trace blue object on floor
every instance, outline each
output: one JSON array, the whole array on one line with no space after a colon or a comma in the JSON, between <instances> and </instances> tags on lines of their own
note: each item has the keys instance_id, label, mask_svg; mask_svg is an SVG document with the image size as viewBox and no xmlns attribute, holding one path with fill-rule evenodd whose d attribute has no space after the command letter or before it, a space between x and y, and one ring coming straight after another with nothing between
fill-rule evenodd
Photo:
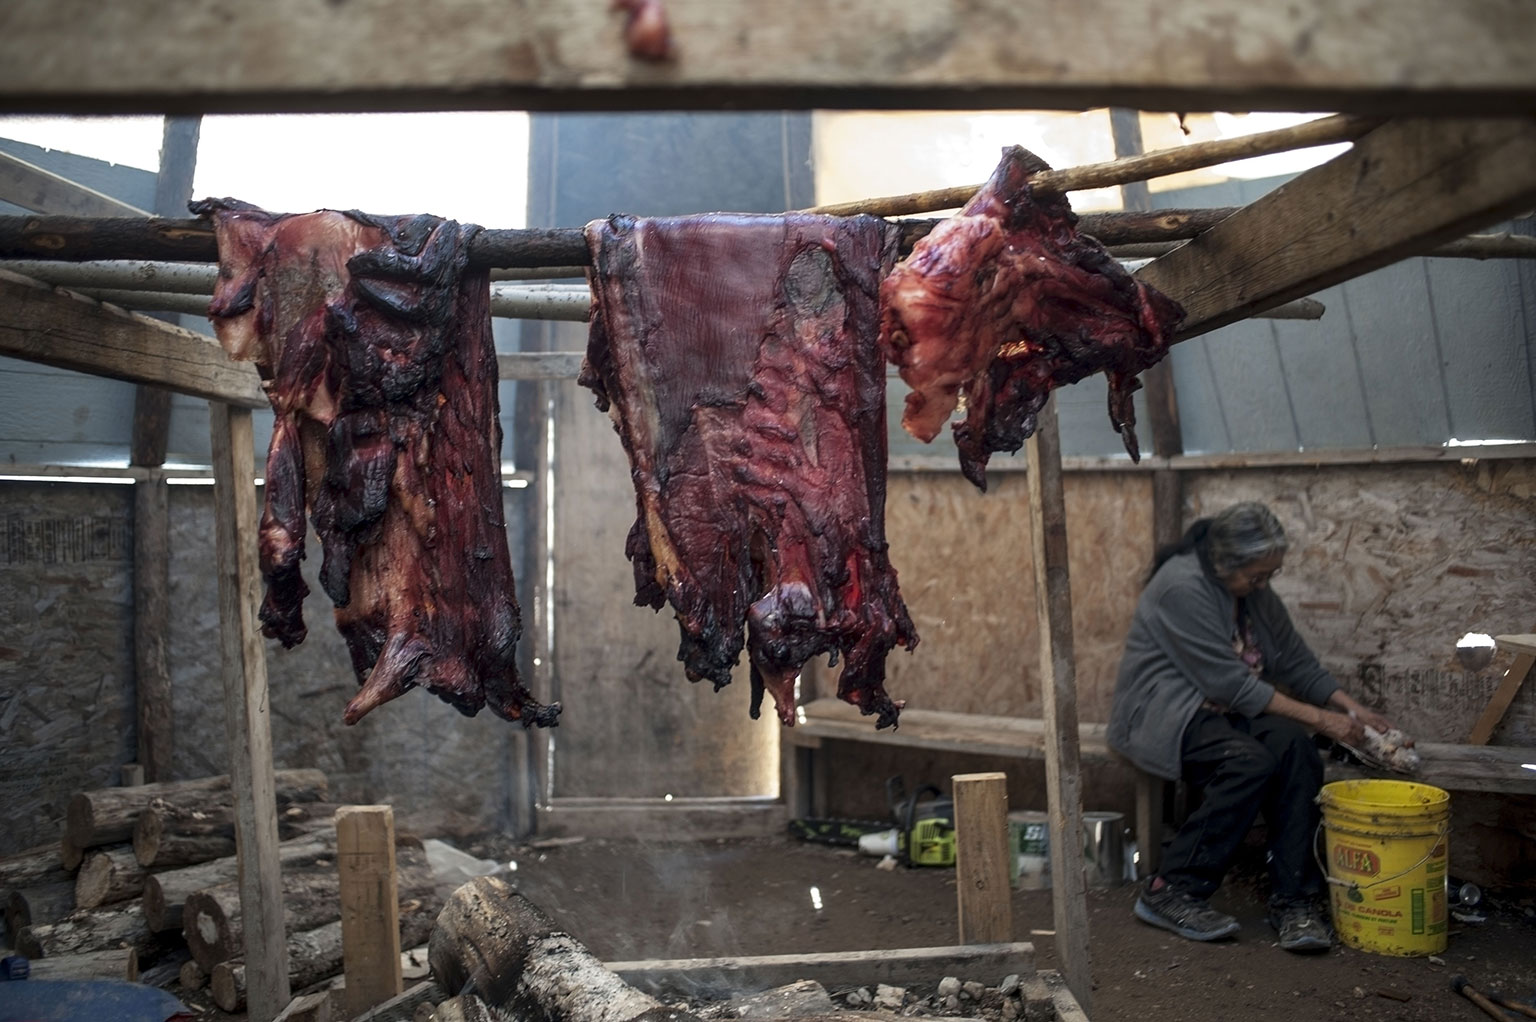
<instances>
[{"instance_id":1,"label":"blue object on floor","mask_svg":"<svg viewBox=\"0 0 1536 1022\"><path fill-rule=\"evenodd\" d=\"M194 1014L172 995L160 989L119 980L68 981L60 980L19 980L0 984L0 1022L166 1022L174 1018L192 1019Z\"/></svg>"}]
</instances>

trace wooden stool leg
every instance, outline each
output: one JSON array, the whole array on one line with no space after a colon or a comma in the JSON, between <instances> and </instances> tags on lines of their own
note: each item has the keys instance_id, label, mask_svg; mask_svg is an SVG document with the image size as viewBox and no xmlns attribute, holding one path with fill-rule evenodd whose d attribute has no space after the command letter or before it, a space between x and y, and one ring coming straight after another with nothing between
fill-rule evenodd
<instances>
[{"instance_id":1,"label":"wooden stool leg","mask_svg":"<svg viewBox=\"0 0 1536 1022\"><path fill-rule=\"evenodd\" d=\"M1160 865L1165 794L1165 783L1162 779L1141 771L1136 772L1136 827L1138 854L1137 874L1141 879L1153 875Z\"/></svg>"}]
</instances>

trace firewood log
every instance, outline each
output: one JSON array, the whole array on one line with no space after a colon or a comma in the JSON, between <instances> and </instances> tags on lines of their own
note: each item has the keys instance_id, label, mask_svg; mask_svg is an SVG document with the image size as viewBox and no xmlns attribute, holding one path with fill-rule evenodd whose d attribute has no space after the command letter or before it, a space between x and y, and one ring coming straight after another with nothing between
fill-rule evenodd
<instances>
[{"instance_id":1,"label":"firewood log","mask_svg":"<svg viewBox=\"0 0 1536 1022\"><path fill-rule=\"evenodd\" d=\"M183 903L183 931L194 960L210 973L218 963L243 955L243 932L238 881L231 881L191 893ZM340 919L339 873L334 863L283 872L284 923L287 934L306 931ZM402 903L417 902L435 914L442 901L434 895L432 873L423 848L413 837L397 843L396 853L398 898Z\"/></svg>"},{"instance_id":2,"label":"firewood log","mask_svg":"<svg viewBox=\"0 0 1536 1022\"><path fill-rule=\"evenodd\" d=\"M5 923L7 933L13 942L24 926L57 922L75 909L75 885L72 880L35 886L15 888L8 893L5 909Z\"/></svg>"},{"instance_id":3,"label":"firewood log","mask_svg":"<svg viewBox=\"0 0 1536 1022\"><path fill-rule=\"evenodd\" d=\"M30 977L34 979L59 980L76 980L109 979L136 982L140 979L137 950L131 946L39 959L29 963Z\"/></svg>"},{"instance_id":4,"label":"firewood log","mask_svg":"<svg viewBox=\"0 0 1536 1022\"><path fill-rule=\"evenodd\" d=\"M146 924L151 931L157 933L183 929L183 908L187 897L195 891L238 879L238 860L234 855L220 859L151 875L145 881L143 903ZM279 844L279 863L283 869L326 860L334 867L335 833L320 830Z\"/></svg>"},{"instance_id":5,"label":"firewood log","mask_svg":"<svg viewBox=\"0 0 1536 1022\"><path fill-rule=\"evenodd\" d=\"M140 812L135 823L131 842L139 865L164 869L191 865L235 854L234 806L227 802L201 802L195 805L157 797ZM337 806L333 803L293 803L282 808L278 815L279 837L284 840L324 827L331 827Z\"/></svg>"},{"instance_id":6,"label":"firewood log","mask_svg":"<svg viewBox=\"0 0 1536 1022\"><path fill-rule=\"evenodd\" d=\"M138 864L130 845L123 845L94 848L88 852L76 877L75 890L75 906L80 909L91 909L137 897L142 893L147 871Z\"/></svg>"},{"instance_id":7,"label":"firewood log","mask_svg":"<svg viewBox=\"0 0 1536 1022\"><path fill-rule=\"evenodd\" d=\"M138 814L156 798L172 800L182 804L196 804L198 800L215 804L232 800L229 778L226 774L213 777L128 787L107 788L77 793L67 806L65 838L81 850L103 844L131 841ZM325 776L319 769L277 770L275 776L278 805L324 800L328 788Z\"/></svg>"},{"instance_id":8,"label":"firewood log","mask_svg":"<svg viewBox=\"0 0 1536 1022\"><path fill-rule=\"evenodd\" d=\"M202 989L209 982L209 975L193 960L189 960L180 966L178 978L181 987L185 990L193 991Z\"/></svg>"},{"instance_id":9,"label":"firewood log","mask_svg":"<svg viewBox=\"0 0 1536 1022\"><path fill-rule=\"evenodd\" d=\"M61 847L56 842L32 848L0 859L0 890L35 887L72 880L62 861Z\"/></svg>"},{"instance_id":10,"label":"firewood log","mask_svg":"<svg viewBox=\"0 0 1536 1022\"><path fill-rule=\"evenodd\" d=\"M26 957L36 959L79 954L124 946L131 946L143 956L150 956L162 950L164 945L160 938L147 929L140 903L135 900L92 910L78 910L56 923L26 926L16 937L16 950Z\"/></svg>"},{"instance_id":11,"label":"firewood log","mask_svg":"<svg viewBox=\"0 0 1536 1022\"><path fill-rule=\"evenodd\" d=\"M291 934L287 940L290 988L296 990L302 989L342 970L341 924L339 920L314 929ZM215 1003L226 1012L244 1010L246 990L246 967L242 957L217 964L211 972L210 987ZM432 931L434 916L427 906L413 902L400 905L401 946L424 943Z\"/></svg>"},{"instance_id":12,"label":"firewood log","mask_svg":"<svg viewBox=\"0 0 1536 1022\"><path fill-rule=\"evenodd\" d=\"M628 985L569 935L558 931L548 917L499 878L479 877L461 886L448 900L430 937L429 959L435 981L446 991L472 991L493 1008L505 1009L524 1022L630 1022L649 1012L664 1010L656 999Z\"/></svg>"}]
</instances>

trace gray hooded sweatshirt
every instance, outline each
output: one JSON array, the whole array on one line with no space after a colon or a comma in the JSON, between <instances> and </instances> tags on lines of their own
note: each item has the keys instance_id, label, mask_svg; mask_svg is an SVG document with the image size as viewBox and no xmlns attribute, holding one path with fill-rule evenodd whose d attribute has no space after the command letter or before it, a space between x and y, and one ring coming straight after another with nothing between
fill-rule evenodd
<instances>
[{"instance_id":1,"label":"gray hooded sweatshirt","mask_svg":"<svg viewBox=\"0 0 1536 1022\"><path fill-rule=\"evenodd\" d=\"M1269 587L1256 590L1245 599L1255 638L1263 654L1264 676L1256 678L1234 649L1236 600L1223 585L1203 571L1195 551L1172 556L1154 575L1139 599L1119 669L1107 734L1109 745L1147 772L1173 781L1181 776L1181 734L1205 701L1250 717L1263 713L1275 690L1275 683L1283 683L1294 698L1322 707L1339 686L1297 633L1281 600Z\"/></svg>"}]
</instances>

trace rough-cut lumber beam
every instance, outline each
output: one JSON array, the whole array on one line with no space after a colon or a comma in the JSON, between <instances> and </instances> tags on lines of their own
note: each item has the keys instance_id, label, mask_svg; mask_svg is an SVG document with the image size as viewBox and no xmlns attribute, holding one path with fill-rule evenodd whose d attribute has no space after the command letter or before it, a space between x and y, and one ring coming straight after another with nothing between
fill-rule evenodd
<instances>
[{"instance_id":1,"label":"rough-cut lumber beam","mask_svg":"<svg viewBox=\"0 0 1536 1022\"><path fill-rule=\"evenodd\" d=\"M0 153L0 200L34 211L82 217L116 217L140 215L143 211L132 205L86 187L7 153Z\"/></svg>"},{"instance_id":2,"label":"rough-cut lumber beam","mask_svg":"<svg viewBox=\"0 0 1536 1022\"><path fill-rule=\"evenodd\" d=\"M1123 0L1095 0L1065 18L1053 0L840 0L785 0L772 8L708 0L666 0L676 58L660 63L634 59L625 49L622 14L607 0L537 3L530 0L380 0L342 5L286 0L198 9L151 0L9 0L0 47L0 110L92 113L495 108L528 109L1086 108L1113 104L1166 110L1231 109L1470 112L1523 109L1536 89L1536 70L1529 58L1533 32L1528 5L1507 0L1395 0L1305 0L1279 7L1240 0L1192 0L1161 6ZM314 59L314 39L327 39L325 60Z\"/></svg>"},{"instance_id":3,"label":"rough-cut lumber beam","mask_svg":"<svg viewBox=\"0 0 1536 1022\"><path fill-rule=\"evenodd\" d=\"M1082 787L1066 519L1061 469L1060 440L1054 397L1039 412L1037 429L1027 442L1029 514L1033 554L1040 664L1042 675L1042 714L1046 727L1045 757L1056 952L1069 986L1083 1007L1090 1010L1091 972L1082 829Z\"/></svg>"},{"instance_id":4,"label":"rough-cut lumber beam","mask_svg":"<svg viewBox=\"0 0 1536 1022\"><path fill-rule=\"evenodd\" d=\"M1429 249L1525 208L1536 196L1536 121L1528 117L1497 120L1394 120L1363 137L1349 151L1301 175L1234 214L1206 233L1137 271L1139 277L1180 301L1188 313L1179 339L1194 337L1285 301L1308 294Z\"/></svg>"},{"instance_id":5,"label":"rough-cut lumber beam","mask_svg":"<svg viewBox=\"0 0 1536 1022\"><path fill-rule=\"evenodd\" d=\"M398 901L399 879L397 871L393 806L386 805L343 806L336 814L340 916L346 984L344 1003L348 1015L356 1015L402 992Z\"/></svg>"},{"instance_id":6,"label":"rough-cut lumber beam","mask_svg":"<svg viewBox=\"0 0 1536 1022\"><path fill-rule=\"evenodd\" d=\"M0 259L30 259L71 262L98 260L146 260L180 262L216 262L217 249L211 224L200 219L174 220L148 218L36 216L0 216ZM468 265L472 268L524 268L588 266L591 260L580 228L572 228L490 229L480 232L469 242ZM1079 228L1107 245L1186 239L1201 233L1236 211L1235 207L1097 213L1081 216ZM933 228L938 219L899 220L904 251Z\"/></svg>"},{"instance_id":7,"label":"rough-cut lumber beam","mask_svg":"<svg viewBox=\"0 0 1536 1022\"><path fill-rule=\"evenodd\" d=\"M136 382L152 382L178 392L251 409L269 407L254 367L229 361L217 344L202 335L0 271L0 355Z\"/></svg>"},{"instance_id":8,"label":"rough-cut lumber beam","mask_svg":"<svg viewBox=\"0 0 1536 1022\"><path fill-rule=\"evenodd\" d=\"M883 983L900 986L932 983L934 978L949 975L990 976L1034 973L1034 945L1028 942L1010 943L956 946L692 959L637 960L606 963L608 969L633 986L657 996L702 996L724 999L743 992L774 989L803 979L813 980L830 989Z\"/></svg>"},{"instance_id":9,"label":"rough-cut lumber beam","mask_svg":"<svg viewBox=\"0 0 1536 1022\"><path fill-rule=\"evenodd\" d=\"M251 413L212 401L209 408L214 487L216 555L225 728L235 809L242 910L245 927L245 957L251 964L250 1017L261 1022L272 1018L288 1003L290 992L286 962L270 720L270 706L264 646L256 616L261 590L256 545L257 513Z\"/></svg>"},{"instance_id":10,"label":"rough-cut lumber beam","mask_svg":"<svg viewBox=\"0 0 1536 1022\"><path fill-rule=\"evenodd\" d=\"M1032 192L1044 195L1135 184L1145 193L1148 179L1216 165L1234 160L1354 140L1380 124L1379 119L1341 116L1321 118L1295 126L1228 139L1207 140L1153 153L1141 153L1139 126L1134 151L1120 152L1121 135L1116 133L1117 159L1108 162L1042 171L1030 177ZM813 207L808 212L840 216L864 214L889 217L944 210L963 206L984 184L978 183L893 196L863 199ZM1150 203L1126 203L1127 209L1149 209ZM1136 111L1125 111L1135 118Z\"/></svg>"},{"instance_id":11,"label":"rough-cut lumber beam","mask_svg":"<svg viewBox=\"0 0 1536 1022\"><path fill-rule=\"evenodd\" d=\"M960 944L989 944L1010 942L1012 938L1012 916L1009 883L1009 860L1007 774L1000 772L952 775L956 857L955 868Z\"/></svg>"},{"instance_id":12,"label":"rough-cut lumber beam","mask_svg":"<svg viewBox=\"0 0 1536 1022\"><path fill-rule=\"evenodd\" d=\"M1444 258L1460 258L1481 260L1498 259L1536 259L1536 237L1505 232L1486 234L1472 234L1438 246L1418 254L1425 257ZM1111 254L1122 259L1155 258L1167 254L1181 245L1181 240L1118 245L1111 248ZM32 276L24 270L16 270Z\"/></svg>"}]
</instances>

